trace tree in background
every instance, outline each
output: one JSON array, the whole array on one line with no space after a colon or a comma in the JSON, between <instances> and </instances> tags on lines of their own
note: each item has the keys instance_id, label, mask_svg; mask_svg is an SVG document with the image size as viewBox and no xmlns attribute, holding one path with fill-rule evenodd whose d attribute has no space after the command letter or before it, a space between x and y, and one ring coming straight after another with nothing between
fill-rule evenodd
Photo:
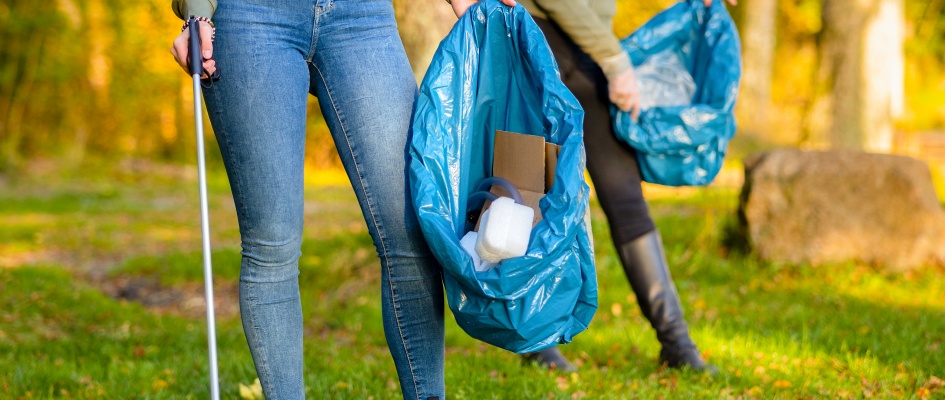
<instances>
[{"instance_id":1,"label":"tree in background","mask_svg":"<svg viewBox=\"0 0 945 400\"><path fill-rule=\"evenodd\" d=\"M753 136L763 136L771 130L768 117L771 110L775 49L777 38L776 26L778 6L778 0L742 0L740 9L742 20L739 34L742 42L743 68L736 111L741 133Z\"/></svg>"},{"instance_id":2,"label":"tree in background","mask_svg":"<svg viewBox=\"0 0 945 400\"><path fill-rule=\"evenodd\" d=\"M173 159L192 154L190 135L178 135L191 123L192 116L177 110L186 110L186 78L168 55L168 44L180 22L169 12L169 2L154 0L128 2L113 0L62 0L54 1L6 0L0 4L0 170L15 168L25 160L36 157L54 157L61 162L78 163L87 154Z\"/></svg>"},{"instance_id":3,"label":"tree in background","mask_svg":"<svg viewBox=\"0 0 945 400\"><path fill-rule=\"evenodd\" d=\"M903 0L823 0L823 26L819 40L819 65L816 75L816 94L806 122L806 141L813 146L864 150L876 152L890 152L892 148L895 119L902 114L904 98L904 42L905 24Z\"/></svg>"},{"instance_id":4,"label":"tree in background","mask_svg":"<svg viewBox=\"0 0 945 400\"><path fill-rule=\"evenodd\" d=\"M945 4L945 0L906 1L907 19L909 23L908 35L905 48L907 57L906 86L908 95L906 99L906 112L901 122L902 129L908 133L945 129L945 67Z\"/></svg>"},{"instance_id":5,"label":"tree in background","mask_svg":"<svg viewBox=\"0 0 945 400\"><path fill-rule=\"evenodd\" d=\"M0 171L13 171L29 159L44 157L72 166L89 157L109 159L142 158L176 162L193 160L194 146L190 82L169 55L167 50L181 23L170 11L168 0L58 0L54 1L8 0L0 1ZM808 144L875 149L888 148L893 129L912 131L945 129L945 0L740 0L741 5L732 9L742 31L745 70L739 106L740 139L756 134L763 146ZM448 5L439 0L394 0L401 36L419 81L437 45L456 21ZM309 112L308 164L318 169L339 166L328 132L314 99ZM621 38L676 0L619 0L614 30ZM907 93L904 117L894 120L903 105L903 67ZM770 7L773 2L778 7L772 23ZM216 146L210 145L212 163Z\"/></svg>"}]
</instances>

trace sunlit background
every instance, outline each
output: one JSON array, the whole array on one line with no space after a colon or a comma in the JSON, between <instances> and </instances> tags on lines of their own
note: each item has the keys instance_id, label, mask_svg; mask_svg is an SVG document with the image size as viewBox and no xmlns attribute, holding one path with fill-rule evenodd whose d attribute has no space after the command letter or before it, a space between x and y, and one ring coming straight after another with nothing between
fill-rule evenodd
<instances>
[{"instance_id":1,"label":"sunlit background","mask_svg":"<svg viewBox=\"0 0 945 400\"><path fill-rule=\"evenodd\" d=\"M658 367L659 346L626 281L600 206L591 201L601 305L590 328L561 350L580 368L580 374L562 375L522 364L517 356L469 338L447 315L447 389L451 399L512 398L702 398L715 399L820 398L942 398L945 391L945 272L940 265L917 266L907 271L890 271L856 259L816 265L764 261L728 242L743 178L743 159L756 152L775 148L846 149L907 155L928 163L941 201L945 196L945 0L744 0L729 9L739 26L743 48L743 77L736 109L739 129L729 146L724 169L708 188L644 186L694 338L704 357L722 371L717 379ZM165 0L0 0L0 398L173 399L208 397L203 290L191 82L167 51L181 24ZM309 103L304 235L300 281L305 321L305 384L309 398L397 399L401 395L381 324L379 265L356 200L343 172L315 98ZM223 398L261 399L238 314L239 234L233 202L210 127L207 123L210 207ZM456 20L443 0L394 0L401 34L419 82L438 44ZM619 0L615 33L622 37L671 4L671 0Z\"/></svg>"},{"instance_id":2,"label":"sunlit background","mask_svg":"<svg viewBox=\"0 0 945 400\"><path fill-rule=\"evenodd\" d=\"M945 155L941 130L945 129L945 4L942 0L832 0L826 6L822 0L746 0L730 9L742 32L744 73L738 105L740 129L733 144L735 155L772 146L848 147L942 159ZM181 23L172 13L167 0L116 1L100 0L5 0L0 6L0 171L14 170L42 157L67 165L79 165L89 158L123 159L138 158L179 162L188 161L193 149L191 93L187 76L175 65L167 50ZM444 1L395 1L402 37L419 78L439 41L455 20ZM325 126L313 98L309 120L308 163L314 169L335 168L339 165ZM668 0L620 0L614 30L621 38L672 2Z\"/></svg>"}]
</instances>

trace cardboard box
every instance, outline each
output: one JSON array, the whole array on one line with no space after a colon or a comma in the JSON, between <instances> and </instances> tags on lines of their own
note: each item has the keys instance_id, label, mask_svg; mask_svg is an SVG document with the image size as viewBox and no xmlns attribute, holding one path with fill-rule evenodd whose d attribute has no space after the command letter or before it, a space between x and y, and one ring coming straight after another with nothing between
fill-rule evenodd
<instances>
[{"instance_id":1,"label":"cardboard box","mask_svg":"<svg viewBox=\"0 0 945 400\"><path fill-rule=\"evenodd\" d=\"M545 186L544 193L547 193L553 185L554 181L558 158L562 146L551 143L545 143Z\"/></svg>"},{"instance_id":2,"label":"cardboard box","mask_svg":"<svg viewBox=\"0 0 945 400\"><path fill-rule=\"evenodd\" d=\"M535 210L535 217L533 221L533 226L543 218L539 207L539 201L552 186L557 163L557 159L561 146L546 142L544 137L497 130L495 134L493 162L493 176L501 177L509 181L520 190L524 204ZM502 187L494 186L491 191L497 195L511 197ZM483 207L483 211L487 210L490 204L488 201ZM478 232L478 221L475 228Z\"/></svg>"}]
</instances>

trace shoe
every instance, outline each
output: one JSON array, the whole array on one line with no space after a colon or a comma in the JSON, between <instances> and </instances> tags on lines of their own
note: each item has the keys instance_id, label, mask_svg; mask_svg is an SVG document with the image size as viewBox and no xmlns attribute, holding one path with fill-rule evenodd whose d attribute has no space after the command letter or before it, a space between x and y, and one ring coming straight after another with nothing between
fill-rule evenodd
<instances>
[{"instance_id":1,"label":"shoe","mask_svg":"<svg viewBox=\"0 0 945 400\"><path fill-rule=\"evenodd\" d=\"M695 345L691 347L678 348L662 347L659 360L662 365L666 365L667 367L676 369L689 368L696 371L706 373L713 376L718 374L718 369L714 366L704 361Z\"/></svg>"},{"instance_id":2,"label":"shoe","mask_svg":"<svg viewBox=\"0 0 945 400\"><path fill-rule=\"evenodd\" d=\"M556 346L538 352L522 354L522 357L525 362L534 362L550 370L565 373L577 372L577 367L566 359Z\"/></svg>"}]
</instances>

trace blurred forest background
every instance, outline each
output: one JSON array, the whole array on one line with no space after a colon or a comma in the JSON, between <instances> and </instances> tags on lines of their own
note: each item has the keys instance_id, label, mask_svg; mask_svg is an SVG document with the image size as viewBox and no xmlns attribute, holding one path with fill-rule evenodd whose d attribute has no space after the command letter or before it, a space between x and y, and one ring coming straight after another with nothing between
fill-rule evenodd
<instances>
[{"instance_id":1,"label":"blurred forest background","mask_svg":"<svg viewBox=\"0 0 945 400\"><path fill-rule=\"evenodd\" d=\"M743 41L744 73L738 107L740 130L734 143L736 154L776 146L852 148L915 155L938 152L945 158L945 141L938 141L945 127L945 0L741 0L738 6L729 8L739 25ZM52 159L68 168L92 159L148 159L182 163L191 160L194 146L190 81L175 63L167 50L181 23L170 12L170 0L3 0L0 4L0 172L14 172L33 159ZM394 1L405 45L419 78L437 45L456 19L442 0ZM314 99L310 105L308 155L310 167L320 169L338 166L333 146ZM621 38L674 1L670 0L620 0L615 30Z\"/></svg>"},{"instance_id":2,"label":"blurred forest background","mask_svg":"<svg viewBox=\"0 0 945 400\"><path fill-rule=\"evenodd\" d=\"M537 368L522 368L519 357L468 337L447 317L447 380L452 398L618 398L762 399L767 398L942 398L945 388L945 275L940 265L892 275L861 262L793 266L740 254L725 239L735 215L738 168L746 154L775 147L842 148L903 154L927 160L941 183L945 177L945 0L741 0L731 11L742 36L744 72L737 107L739 130L729 147L728 172L709 187L646 191L694 337L707 359L722 370L719 379L656 368L659 348L626 283L617 252L608 239L594 242L601 301L594 328L563 350L581 367L581 375L562 376ZM207 398L203 290L195 166L195 142L191 82L167 51L181 25L165 0L0 0L0 398ZM305 235L300 263L306 338L306 384L311 398L401 398L384 338L379 297L380 269L355 196L343 174L316 99L310 99L307 153L309 170L305 199ZM208 130L209 189L223 397L236 398L256 377L238 316L239 232L234 205L212 133ZM444 0L393 0L406 49L419 78L456 18ZM619 0L615 32L622 38L675 0ZM605 238L610 234L602 209L592 201L594 237Z\"/></svg>"}]
</instances>

